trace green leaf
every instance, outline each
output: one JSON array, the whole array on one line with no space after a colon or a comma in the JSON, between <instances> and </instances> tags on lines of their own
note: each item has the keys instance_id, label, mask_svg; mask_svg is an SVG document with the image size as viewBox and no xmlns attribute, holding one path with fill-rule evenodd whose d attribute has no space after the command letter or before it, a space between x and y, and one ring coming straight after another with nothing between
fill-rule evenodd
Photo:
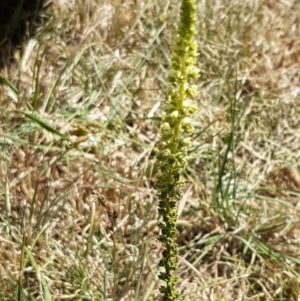
<instances>
[{"instance_id":1,"label":"green leaf","mask_svg":"<svg viewBox=\"0 0 300 301\"><path fill-rule=\"evenodd\" d=\"M11 89L14 93L16 95L20 94L19 93L18 89L7 79L0 74L0 83L1 83L5 85Z\"/></svg>"},{"instance_id":2,"label":"green leaf","mask_svg":"<svg viewBox=\"0 0 300 301\"><path fill-rule=\"evenodd\" d=\"M69 140L68 136L61 133L52 127L48 124L46 123L36 116L31 114L25 113L20 111L16 111L24 115L32 121L38 124L43 128L55 135L58 136L64 140Z\"/></svg>"}]
</instances>

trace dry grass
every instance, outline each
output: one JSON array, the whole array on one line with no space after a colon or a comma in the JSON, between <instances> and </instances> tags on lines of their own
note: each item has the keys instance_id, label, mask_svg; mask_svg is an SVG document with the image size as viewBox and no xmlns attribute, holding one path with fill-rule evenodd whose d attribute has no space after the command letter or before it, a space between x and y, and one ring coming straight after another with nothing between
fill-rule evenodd
<instances>
[{"instance_id":1,"label":"dry grass","mask_svg":"<svg viewBox=\"0 0 300 301\"><path fill-rule=\"evenodd\" d=\"M155 189L155 177L153 148L157 140L159 108L165 94L172 37L178 8L176 1L135 1L111 2L92 0L74 2L53 0L48 9L47 23L38 29L36 36L24 44L22 54L15 53L16 63L1 70L0 101L1 105L0 150L1 211L0 218L0 300L51 300L89 300L159 300L158 263L162 249L156 238L158 234ZM300 179L298 172L299 122L299 5L297 1L267 1L216 0L218 1L199 1L200 91L198 98L199 112L195 121L196 130L189 168L186 175L188 183L179 206L179 288L184 300L217 300L222 297L231 300L299 300L299 201ZM108 200L101 205L92 195L93 188Z\"/></svg>"}]
</instances>

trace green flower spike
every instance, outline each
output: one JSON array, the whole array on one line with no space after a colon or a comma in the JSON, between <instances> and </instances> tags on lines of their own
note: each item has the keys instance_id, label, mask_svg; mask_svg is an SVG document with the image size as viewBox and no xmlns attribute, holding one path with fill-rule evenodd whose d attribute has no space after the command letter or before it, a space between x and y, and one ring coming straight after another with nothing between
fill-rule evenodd
<instances>
[{"instance_id":1,"label":"green flower spike","mask_svg":"<svg viewBox=\"0 0 300 301\"><path fill-rule=\"evenodd\" d=\"M157 157L157 166L160 171L157 187L158 195L160 201L158 211L163 220L160 224L161 232L159 239L165 246L160 263L162 270L159 277L166 283L159 289L163 295L162 301L169 301L177 299L179 295L176 289L176 283L178 278L176 274L178 247L176 243L178 232L176 227L178 202L181 197L180 187L184 185L185 181L182 174L186 167L188 158L187 151L191 144L191 136L193 132L193 126L190 116L196 112L197 108L192 103L190 97L196 95L197 91L196 87L191 84L191 80L197 78L199 72L195 65L198 47L195 39L196 31L196 4L195 0L183 0L181 5L179 27L176 35L174 48L171 61L171 68L169 78L168 98L165 102L162 118L160 142L158 146L159 151Z\"/></svg>"}]
</instances>

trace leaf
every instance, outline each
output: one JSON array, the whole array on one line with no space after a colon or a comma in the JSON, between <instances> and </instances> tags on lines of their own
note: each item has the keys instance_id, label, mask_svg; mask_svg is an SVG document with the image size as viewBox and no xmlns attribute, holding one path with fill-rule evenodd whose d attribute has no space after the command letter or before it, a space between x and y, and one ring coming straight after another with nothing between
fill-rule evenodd
<instances>
[{"instance_id":1,"label":"leaf","mask_svg":"<svg viewBox=\"0 0 300 301\"><path fill-rule=\"evenodd\" d=\"M0 83L2 83L8 87L13 91L15 95L18 95L19 93L18 89L8 80L5 78L0 74Z\"/></svg>"},{"instance_id":2,"label":"leaf","mask_svg":"<svg viewBox=\"0 0 300 301\"><path fill-rule=\"evenodd\" d=\"M16 111L24 115L32 121L38 124L43 128L55 135L58 136L64 140L69 140L68 136L61 133L52 127L48 124L43 121L36 116L34 115L19 111Z\"/></svg>"}]
</instances>

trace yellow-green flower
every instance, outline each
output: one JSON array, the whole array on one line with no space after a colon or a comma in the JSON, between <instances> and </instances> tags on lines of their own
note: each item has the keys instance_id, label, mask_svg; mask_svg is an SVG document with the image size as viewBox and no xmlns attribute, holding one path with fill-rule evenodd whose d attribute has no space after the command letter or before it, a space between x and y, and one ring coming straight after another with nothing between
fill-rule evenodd
<instances>
[{"instance_id":1,"label":"yellow-green flower","mask_svg":"<svg viewBox=\"0 0 300 301\"><path fill-rule=\"evenodd\" d=\"M160 264L163 270L160 275L160 279L165 281L165 285L161 289L163 296L163 301L168 301L175 300L178 296L176 289L176 285L177 277L176 273L177 265L176 256L178 252L178 247L175 241L178 234L176 227L177 217L177 204L181 197L180 187L186 182L182 176L187 164L187 150L191 143L191 138L194 128L190 116L196 113L197 107L192 103L191 98L196 95L197 91L196 86L190 82L197 77L199 72L195 65L197 54L197 44L195 39L196 31L195 20L196 22L196 5L195 0L183 0L181 5L179 26L175 39L175 45L173 50L169 80L168 96L164 105L164 111L162 115L161 134L160 142L158 146L157 163L160 173L157 185L158 196L160 200L158 211L163 220L160 224L161 232L159 239L164 244L166 248L163 253L163 257Z\"/></svg>"}]
</instances>

